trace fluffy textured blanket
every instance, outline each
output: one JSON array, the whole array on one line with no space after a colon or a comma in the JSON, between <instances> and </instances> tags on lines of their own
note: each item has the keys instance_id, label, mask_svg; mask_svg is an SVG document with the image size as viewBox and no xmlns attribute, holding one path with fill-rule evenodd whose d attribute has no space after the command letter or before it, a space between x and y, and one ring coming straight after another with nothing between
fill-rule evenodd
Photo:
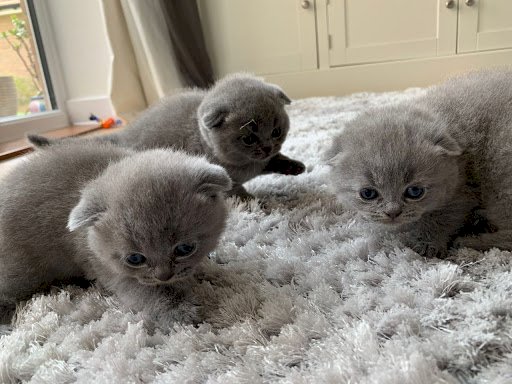
<instances>
[{"instance_id":1,"label":"fluffy textured blanket","mask_svg":"<svg viewBox=\"0 0 512 384\"><path fill-rule=\"evenodd\" d=\"M327 187L327 168L321 164L321 153L346 121L368 106L392 102L417 95L423 90L413 89L401 93L359 94L344 98L314 98L295 101L289 108L292 128L283 152L306 162L307 173L296 177L272 175L256 178L248 184L249 191L266 200L271 211L268 215L253 202L247 205L229 201L232 208L226 231L217 250L205 264L201 280L191 288L203 306L205 319L201 325L176 324L170 332L146 330L138 315L120 309L114 299L101 294L96 288L68 287L50 294L36 297L22 309L12 330L5 330L0 342L0 381L42 383L264 383L268 382L291 383L512 383L512 254L494 249L486 253L465 249L454 251L447 260L427 260L407 249L397 248L394 252L369 258L365 251L366 239L335 200Z\"/></svg>"}]
</instances>

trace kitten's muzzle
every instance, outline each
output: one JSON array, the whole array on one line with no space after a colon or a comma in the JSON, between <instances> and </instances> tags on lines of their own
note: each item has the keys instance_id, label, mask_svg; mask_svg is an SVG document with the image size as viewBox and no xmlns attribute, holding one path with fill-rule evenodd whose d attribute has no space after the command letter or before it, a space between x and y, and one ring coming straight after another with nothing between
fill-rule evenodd
<instances>
[{"instance_id":1,"label":"kitten's muzzle","mask_svg":"<svg viewBox=\"0 0 512 384\"><path fill-rule=\"evenodd\" d=\"M189 276L194 268L190 267L186 267L181 270L175 273L174 271L170 270L161 270L155 273L152 278L147 280L145 279L143 283L147 285L160 285L171 284L183 279Z\"/></svg>"},{"instance_id":2,"label":"kitten's muzzle","mask_svg":"<svg viewBox=\"0 0 512 384\"><path fill-rule=\"evenodd\" d=\"M255 153L254 152L253 158L256 160L265 160L269 159L272 155L272 153L267 153L260 151Z\"/></svg>"},{"instance_id":3,"label":"kitten's muzzle","mask_svg":"<svg viewBox=\"0 0 512 384\"><path fill-rule=\"evenodd\" d=\"M397 203L389 203L385 208L383 212L384 212L387 217L388 218L392 221L393 221L402 214L402 207Z\"/></svg>"},{"instance_id":4,"label":"kitten's muzzle","mask_svg":"<svg viewBox=\"0 0 512 384\"><path fill-rule=\"evenodd\" d=\"M172 279L173 275L174 277L174 273L173 271L169 269L170 270L161 270L156 272L154 276L157 281L161 283L165 283Z\"/></svg>"},{"instance_id":5,"label":"kitten's muzzle","mask_svg":"<svg viewBox=\"0 0 512 384\"><path fill-rule=\"evenodd\" d=\"M393 221L394 220L399 216L400 216L402 212L401 210L399 211L385 212L386 216Z\"/></svg>"}]
</instances>

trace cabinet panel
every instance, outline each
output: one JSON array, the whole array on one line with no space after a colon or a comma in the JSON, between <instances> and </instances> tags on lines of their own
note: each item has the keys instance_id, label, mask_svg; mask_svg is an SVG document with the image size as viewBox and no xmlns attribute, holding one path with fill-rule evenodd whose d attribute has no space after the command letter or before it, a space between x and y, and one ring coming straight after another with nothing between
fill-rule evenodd
<instances>
[{"instance_id":1,"label":"cabinet panel","mask_svg":"<svg viewBox=\"0 0 512 384\"><path fill-rule=\"evenodd\" d=\"M266 74L290 72L313 69L317 69L317 58L315 12L315 0L306 1L296 0L198 0L206 41L215 72L219 76L236 71L244 70L260 74Z\"/></svg>"},{"instance_id":2,"label":"cabinet panel","mask_svg":"<svg viewBox=\"0 0 512 384\"><path fill-rule=\"evenodd\" d=\"M384 2L377 2L373 0L330 0L327 8L330 39L330 47L329 60L331 66L349 64L446 55L455 53L456 43L457 13L457 1L452 1L450 9L446 6L447 0L412 1L408 0L388 0Z\"/></svg>"},{"instance_id":3,"label":"cabinet panel","mask_svg":"<svg viewBox=\"0 0 512 384\"><path fill-rule=\"evenodd\" d=\"M469 5L464 1L461 0L459 22L458 52L468 52L507 48L512 48L512 1L508 0L480 0L468 1Z\"/></svg>"}]
</instances>

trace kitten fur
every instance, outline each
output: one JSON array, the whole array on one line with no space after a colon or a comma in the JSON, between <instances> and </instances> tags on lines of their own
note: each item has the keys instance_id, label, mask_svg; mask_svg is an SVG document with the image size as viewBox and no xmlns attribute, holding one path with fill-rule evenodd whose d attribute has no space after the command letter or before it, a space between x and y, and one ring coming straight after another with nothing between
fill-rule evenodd
<instances>
[{"instance_id":1,"label":"kitten fur","mask_svg":"<svg viewBox=\"0 0 512 384\"><path fill-rule=\"evenodd\" d=\"M289 130L289 119L284 106L292 102L278 86L264 82L262 79L249 74L237 73L221 79L210 90L192 89L179 94L166 97L143 113L123 130L117 133L100 137L94 140L108 140L120 145L140 149L167 147L184 150L195 155L206 155L209 160L224 167L228 172L233 181L233 190L228 194L236 194L242 197L251 197L243 187L243 183L261 174L276 173L295 175L302 173L306 168L301 162L290 159L279 152ZM43 146L53 143L49 139L36 135L29 135L29 141L36 146Z\"/></svg>"},{"instance_id":2,"label":"kitten fur","mask_svg":"<svg viewBox=\"0 0 512 384\"><path fill-rule=\"evenodd\" d=\"M196 307L180 303L180 283L186 292L188 276L192 274L194 267L214 249L224 227L227 211L221 193L231 188L231 180L223 168L209 163L203 158L190 156L182 152L158 149L139 153L107 143L62 143L31 155L15 169L2 179L0 187L0 310L10 310L15 304L57 281L68 281L74 278L94 280L101 286L117 295L122 303L130 309L146 313L150 321L156 320L171 324L174 320L191 321L197 318ZM140 253L146 257L146 263L130 267L125 258L132 253ZM178 252L184 248L181 244L196 245L189 255Z\"/></svg>"},{"instance_id":3,"label":"kitten fur","mask_svg":"<svg viewBox=\"0 0 512 384\"><path fill-rule=\"evenodd\" d=\"M424 256L445 256L450 245L471 247L482 251L494 247L512 251L512 72L509 68L478 71L452 78L440 85L430 88L425 96L409 102L370 110L355 118L335 140L327 155L331 170L331 184L339 199L346 209L356 212L376 236L374 246L381 246L387 234L398 236L402 242ZM418 200L406 195L406 189L412 186L425 187L425 192ZM377 198L366 200L359 195L363 188L372 188L379 192ZM462 232L478 232L471 234L462 236Z\"/></svg>"}]
</instances>

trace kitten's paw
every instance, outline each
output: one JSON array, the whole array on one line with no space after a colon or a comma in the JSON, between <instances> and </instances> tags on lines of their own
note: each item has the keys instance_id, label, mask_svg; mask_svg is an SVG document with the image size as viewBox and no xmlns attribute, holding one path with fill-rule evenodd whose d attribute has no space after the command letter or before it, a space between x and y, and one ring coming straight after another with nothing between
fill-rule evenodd
<instances>
[{"instance_id":1,"label":"kitten's paw","mask_svg":"<svg viewBox=\"0 0 512 384\"><path fill-rule=\"evenodd\" d=\"M264 169L262 173L276 173L288 175L296 175L300 174L304 172L306 168L302 162L291 159L281 154L278 154L270 160Z\"/></svg>"},{"instance_id":2,"label":"kitten's paw","mask_svg":"<svg viewBox=\"0 0 512 384\"><path fill-rule=\"evenodd\" d=\"M434 244L426 242L418 242L411 247L416 253L422 256L429 258L439 258L441 259L446 258L448 252L446 247L440 247Z\"/></svg>"},{"instance_id":3,"label":"kitten's paw","mask_svg":"<svg viewBox=\"0 0 512 384\"><path fill-rule=\"evenodd\" d=\"M389 254L395 251L401 244L397 243L397 239L394 238L384 237L380 235L371 234L366 239L366 246L368 257L373 257L380 253Z\"/></svg>"},{"instance_id":4,"label":"kitten's paw","mask_svg":"<svg viewBox=\"0 0 512 384\"><path fill-rule=\"evenodd\" d=\"M454 248L470 248L480 250L482 245L481 237L477 236L460 236L455 239L452 244Z\"/></svg>"},{"instance_id":5,"label":"kitten's paw","mask_svg":"<svg viewBox=\"0 0 512 384\"><path fill-rule=\"evenodd\" d=\"M255 196L247 192L238 194L234 195L241 201L244 202L248 202L253 200L256 199Z\"/></svg>"},{"instance_id":6,"label":"kitten's paw","mask_svg":"<svg viewBox=\"0 0 512 384\"><path fill-rule=\"evenodd\" d=\"M289 160L288 162L283 164L283 167L281 172L280 173L287 175L298 175L304 172L306 168L306 166L301 162L293 160Z\"/></svg>"},{"instance_id":7,"label":"kitten's paw","mask_svg":"<svg viewBox=\"0 0 512 384\"><path fill-rule=\"evenodd\" d=\"M204 311L201 306L191 303L180 303L180 304L167 307L161 307L156 310L151 308L147 308L142 312L142 316L146 328L152 332L156 329L166 332L171 331L176 324L185 325L196 325L200 323L204 320Z\"/></svg>"},{"instance_id":8,"label":"kitten's paw","mask_svg":"<svg viewBox=\"0 0 512 384\"><path fill-rule=\"evenodd\" d=\"M0 324L11 324L15 313L15 305L9 304L0 303Z\"/></svg>"},{"instance_id":9,"label":"kitten's paw","mask_svg":"<svg viewBox=\"0 0 512 384\"><path fill-rule=\"evenodd\" d=\"M226 196L231 197L235 197L239 199L240 201L245 202L255 199L255 197L247 191L244 187L240 185L235 185L231 190L227 191Z\"/></svg>"},{"instance_id":10,"label":"kitten's paw","mask_svg":"<svg viewBox=\"0 0 512 384\"><path fill-rule=\"evenodd\" d=\"M459 232L459 237L470 236L474 236L483 233L493 233L498 231L498 227L495 225L487 218L485 210L481 209L474 209L471 213L466 219L463 228Z\"/></svg>"},{"instance_id":11,"label":"kitten's paw","mask_svg":"<svg viewBox=\"0 0 512 384\"><path fill-rule=\"evenodd\" d=\"M508 251L512 251L512 230L506 229L504 230L498 230L497 232L487 233L483 233L476 236L471 236L459 237L455 239L453 243L454 247L462 248L462 247L475 249L481 251L486 251L492 248L495 248Z\"/></svg>"}]
</instances>

